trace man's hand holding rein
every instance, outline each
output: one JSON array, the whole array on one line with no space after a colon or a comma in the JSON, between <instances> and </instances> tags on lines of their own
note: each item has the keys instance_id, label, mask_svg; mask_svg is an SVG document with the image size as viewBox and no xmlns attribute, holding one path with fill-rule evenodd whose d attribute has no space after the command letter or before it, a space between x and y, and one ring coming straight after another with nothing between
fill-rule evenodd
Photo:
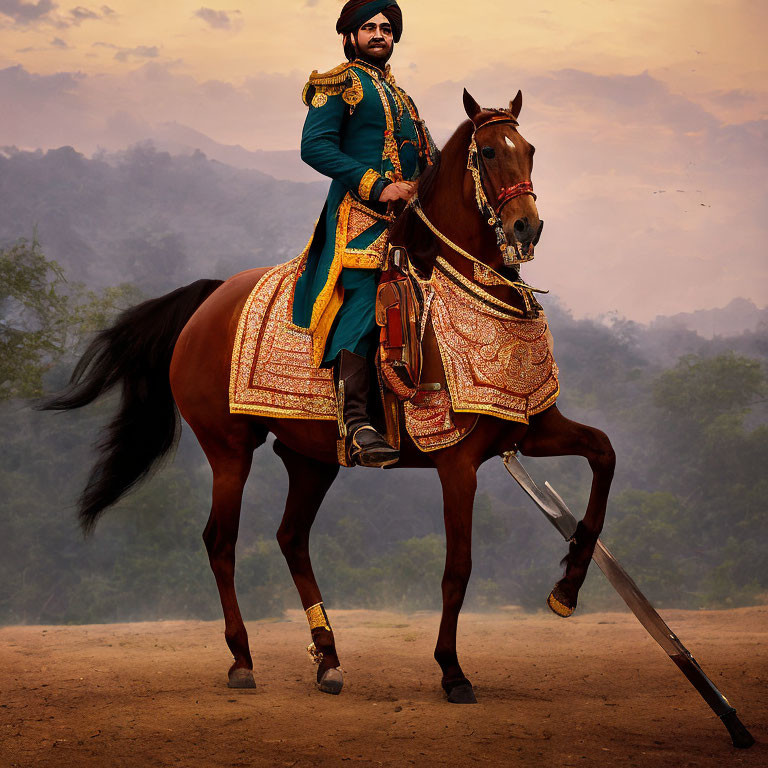
<instances>
[{"instance_id":1,"label":"man's hand holding rein","mask_svg":"<svg viewBox=\"0 0 768 768\"><path fill-rule=\"evenodd\" d=\"M379 202L387 202L399 200L408 200L416 193L418 185L416 181L399 181L388 184L382 191L379 198Z\"/></svg>"}]
</instances>

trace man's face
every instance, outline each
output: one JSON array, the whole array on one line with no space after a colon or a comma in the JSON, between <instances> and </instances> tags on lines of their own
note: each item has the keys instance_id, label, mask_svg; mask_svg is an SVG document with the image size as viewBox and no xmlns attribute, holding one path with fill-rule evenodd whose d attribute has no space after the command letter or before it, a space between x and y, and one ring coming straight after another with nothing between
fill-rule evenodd
<instances>
[{"instance_id":1,"label":"man's face","mask_svg":"<svg viewBox=\"0 0 768 768\"><path fill-rule=\"evenodd\" d=\"M384 65L391 56L393 48L393 36L391 24L383 13L379 13L364 23L354 36L353 40L358 56L375 64Z\"/></svg>"}]
</instances>

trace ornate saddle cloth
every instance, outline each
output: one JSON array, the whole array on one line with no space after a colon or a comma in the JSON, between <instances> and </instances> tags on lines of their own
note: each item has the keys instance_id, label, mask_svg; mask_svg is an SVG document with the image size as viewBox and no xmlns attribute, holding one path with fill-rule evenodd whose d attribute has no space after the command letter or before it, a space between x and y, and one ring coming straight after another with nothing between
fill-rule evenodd
<instances>
[{"instance_id":1,"label":"ornate saddle cloth","mask_svg":"<svg viewBox=\"0 0 768 768\"><path fill-rule=\"evenodd\" d=\"M291 323L294 287L303 263L303 255L267 272L255 286L246 302L240 317L232 355L229 398L230 412L274 417L337 420L337 404L331 369L318 369L313 364L312 337L307 330Z\"/></svg>"},{"instance_id":2,"label":"ornate saddle cloth","mask_svg":"<svg viewBox=\"0 0 768 768\"><path fill-rule=\"evenodd\" d=\"M455 270L439 256L432 277L424 287L433 291L430 316L443 363L453 410L457 412L484 413L508 420L527 423L530 417L550 407L559 394L558 369L552 353L552 338L544 313L535 318L525 318L522 312L501 302Z\"/></svg>"},{"instance_id":3,"label":"ornate saddle cloth","mask_svg":"<svg viewBox=\"0 0 768 768\"><path fill-rule=\"evenodd\" d=\"M430 313L449 391L420 392L404 405L405 428L420 450L431 451L457 443L473 428L452 417L457 413L483 413L527 424L529 417L549 407L558 395L558 369L551 352L551 337L545 317L525 320L439 259L431 280L421 284L426 293L432 293ZM302 266L302 256L267 272L253 289L240 316L232 356L229 399L230 412L285 418L337 420L337 402L331 371L313 366L311 334L291 322L293 289Z\"/></svg>"}]
</instances>

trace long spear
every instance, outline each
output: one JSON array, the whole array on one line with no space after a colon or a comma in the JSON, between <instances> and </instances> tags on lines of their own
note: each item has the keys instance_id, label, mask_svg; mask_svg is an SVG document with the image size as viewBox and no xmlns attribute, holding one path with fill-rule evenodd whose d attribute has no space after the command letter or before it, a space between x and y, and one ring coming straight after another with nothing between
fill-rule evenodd
<instances>
[{"instance_id":1,"label":"long spear","mask_svg":"<svg viewBox=\"0 0 768 768\"><path fill-rule=\"evenodd\" d=\"M703 671L696 660L656 611L635 583L599 538L593 556L595 562L639 621L679 668L727 728L735 747L748 748L754 744L754 738L738 718L736 711ZM543 489L539 488L519 461L514 452L506 452L502 458L508 471L566 540L570 540L576 531L577 520L557 492L546 482Z\"/></svg>"}]
</instances>

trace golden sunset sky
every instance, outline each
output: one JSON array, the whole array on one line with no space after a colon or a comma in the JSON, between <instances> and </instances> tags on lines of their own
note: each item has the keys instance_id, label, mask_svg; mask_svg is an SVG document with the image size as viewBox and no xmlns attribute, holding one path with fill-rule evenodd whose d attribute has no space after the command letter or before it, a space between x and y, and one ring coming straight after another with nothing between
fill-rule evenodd
<instances>
[{"instance_id":1,"label":"golden sunset sky","mask_svg":"<svg viewBox=\"0 0 768 768\"><path fill-rule=\"evenodd\" d=\"M505 60L526 69L545 70L573 67L599 74L633 74L646 70L678 89L703 93L718 89L765 88L767 3L760 0L550 0L540 3L518 3L495 0L452 1L404 0L405 33L395 61L400 71L412 67L429 83L458 78L486 63ZM44 7L52 3L0 0L0 11L6 11L0 62L5 66L19 62L39 73L76 70L90 74L123 73L141 58L140 48L156 48L159 61L175 63L176 69L199 80L212 79L237 82L262 72L285 74L332 66L339 58L339 42L332 28L341 3L336 0L291 0L250 2L236 9L212 8L178 0L109 0L109 5L69 7L62 3L33 23L9 24L15 8ZM116 59L117 50L138 52Z\"/></svg>"},{"instance_id":2,"label":"golden sunset sky","mask_svg":"<svg viewBox=\"0 0 768 768\"><path fill-rule=\"evenodd\" d=\"M645 322L658 315L722 305L737 295L767 304L765 199L768 69L765 40L768 18L767 0L555 0L528 4L496 0L401 0L406 28L391 63L400 84L412 94L440 145L462 118L461 89L466 85L483 105L502 106L521 88L524 96L521 130L538 148L534 180L546 225L536 261L528 268L527 279L545 283L580 315L613 311ZM337 0L293 0L205 5L177 0L116 0L81 6L49 0L0 0L0 144L32 149L70 144L88 154L101 147L113 150L168 129L190 129L218 142L251 150L297 150L305 109L298 98L309 71L329 69L343 60L334 25L342 3Z\"/></svg>"}]
</instances>

